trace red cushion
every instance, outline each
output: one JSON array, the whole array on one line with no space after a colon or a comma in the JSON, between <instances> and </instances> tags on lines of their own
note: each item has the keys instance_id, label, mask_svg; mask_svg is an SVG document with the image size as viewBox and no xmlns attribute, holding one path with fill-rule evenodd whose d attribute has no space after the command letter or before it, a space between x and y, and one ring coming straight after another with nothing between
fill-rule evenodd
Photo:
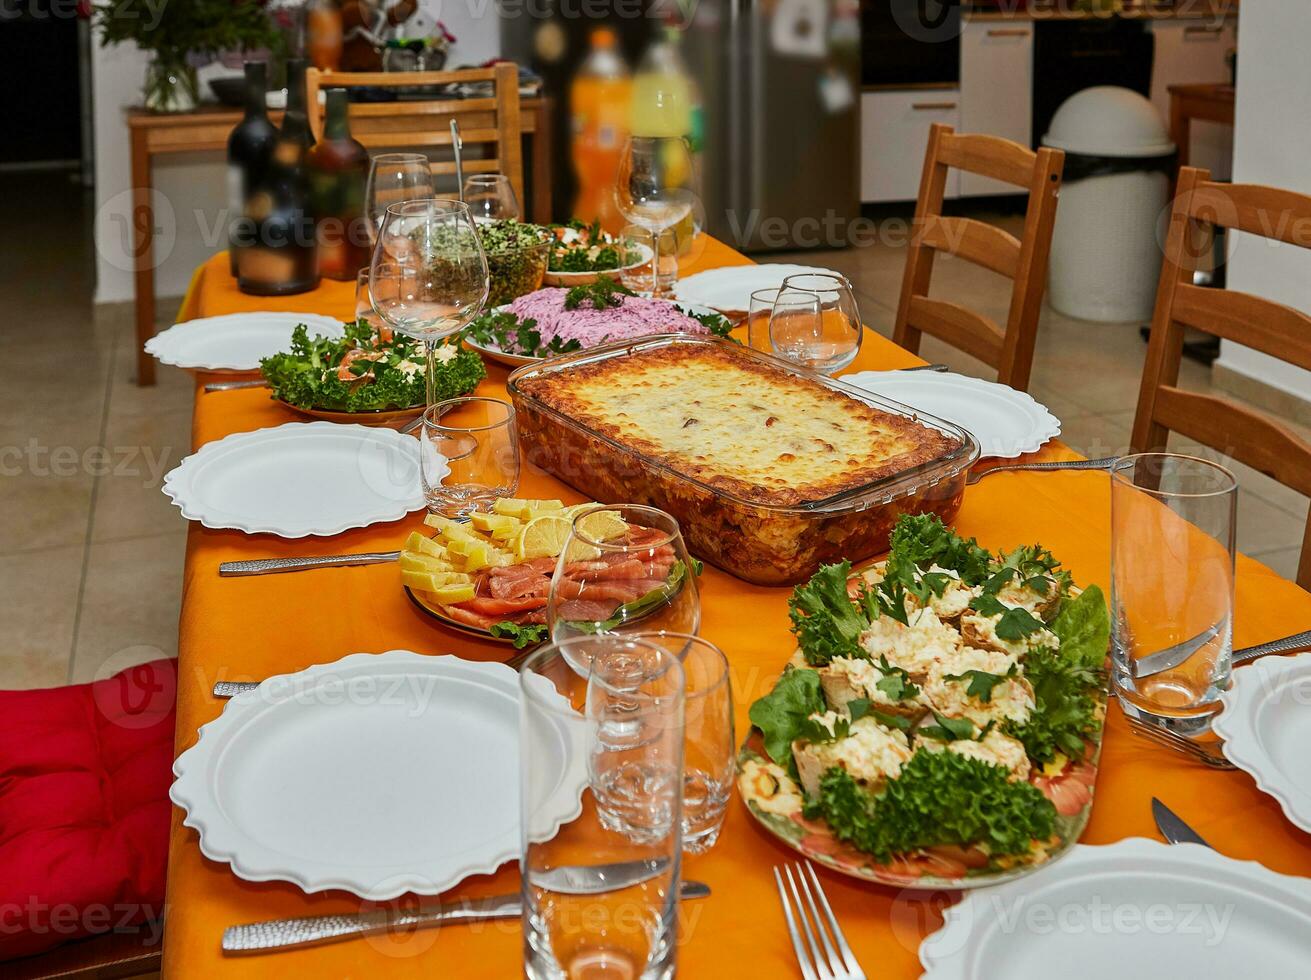
<instances>
[{"instance_id":1,"label":"red cushion","mask_svg":"<svg viewBox=\"0 0 1311 980\"><path fill-rule=\"evenodd\" d=\"M168 659L134 667L92 684L28 691L0 691L0 960L33 954L70 940L162 917L170 814L169 789L173 754L176 661Z\"/></svg>"}]
</instances>

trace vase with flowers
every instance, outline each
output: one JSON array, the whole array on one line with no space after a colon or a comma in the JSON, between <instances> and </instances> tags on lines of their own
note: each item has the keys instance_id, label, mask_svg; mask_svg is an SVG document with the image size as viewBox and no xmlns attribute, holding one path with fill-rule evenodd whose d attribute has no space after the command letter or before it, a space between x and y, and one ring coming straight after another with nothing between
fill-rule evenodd
<instances>
[{"instance_id":1,"label":"vase with flowers","mask_svg":"<svg viewBox=\"0 0 1311 980\"><path fill-rule=\"evenodd\" d=\"M186 112L195 108L199 99L196 69L225 51L281 48L281 37L260 0L188 0L160 3L149 0L104 0L94 5L94 20L101 33L101 43L107 46L131 41L152 56L145 82L144 103L148 110L160 112Z\"/></svg>"}]
</instances>

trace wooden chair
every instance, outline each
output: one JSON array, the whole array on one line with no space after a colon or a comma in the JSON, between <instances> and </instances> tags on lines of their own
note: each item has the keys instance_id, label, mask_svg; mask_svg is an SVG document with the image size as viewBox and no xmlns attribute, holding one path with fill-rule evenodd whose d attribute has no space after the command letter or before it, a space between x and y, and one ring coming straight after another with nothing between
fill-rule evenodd
<instances>
[{"instance_id":1,"label":"wooden chair","mask_svg":"<svg viewBox=\"0 0 1311 980\"><path fill-rule=\"evenodd\" d=\"M950 126L936 124L931 127L893 336L895 343L917 353L922 333L930 334L998 369L998 381L1022 391L1028 388L1064 158L1063 151L1046 148L1034 152L1012 141L990 135L956 134ZM1026 189L1029 198L1022 241L1001 229L970 218L943 216L942 211L946 180L951 167L990 177ZM959 303L928 297L935 255L940 251L959 256L1014 280L1006 328Z\"/></svg>"},{"instance_id":2,"label":"wooden chair","mask_svg":"<svg viewBox=\"0 0 1311 980\"><path fill-rule=\"evenodd\" d=\"M69 943L35 956L0 963L0 975L10 980L151 980L158 977L161 969L162 953L159 940L152 941L151 930L143 926L139 931L115 932Z\"/></svg>"},{"instance_id":3,"label":"wooden chair","mask_svg":"<svg viewBox=\"0 0 1311 980\"><path fill-rule=\"evenodd\" d=\"M1180 168L1131 443L1134 453L1164 450L1170 431L1179 433L1242 462L1305 495L1311 496L1311 445L1279 421L1222 397L1183 390L1177 387L1185 328L1189 327L1254 349L1311 371L1311 316L1284 305L1234 290L1193 286L1193 274L1203 256L1209 255L1209 239L1215 225L1305 248L1311 248L1305 229L1311 221L1311 197L1261 185L1234 185L1211 182L1207 170ZM1297 583L1311 590L1311 521L1304 536Z\"/></svg>"},{"instance_id":4,"label":"wooden chair","mask_svg":"<svg viewBox=\"0 0 1311 980\"><path fill-rule=\"evenodd\" d=\"M491 68L430 72L324 72L311 68L307 73L307 99L312 130L317 140L322 136L324 111L318 100L321 89L344 87L394 88L465 83L493 82L493 95L483 98L443 99L351 104L352 135L368 149L385 148L451 146L450 118L459 118L462 144L466 147L487 146L488 150L480 158L463 157L464 174L499 172L507 175L522 206L524 201L521 124L517 66L503 61ZM437 161L431 167L434 176L456 174L454 161ZM432 122L421 129L414 129L416 115ZM534 174L534 181L549 181L549 175Z\"/></svg>"}]
</instances>

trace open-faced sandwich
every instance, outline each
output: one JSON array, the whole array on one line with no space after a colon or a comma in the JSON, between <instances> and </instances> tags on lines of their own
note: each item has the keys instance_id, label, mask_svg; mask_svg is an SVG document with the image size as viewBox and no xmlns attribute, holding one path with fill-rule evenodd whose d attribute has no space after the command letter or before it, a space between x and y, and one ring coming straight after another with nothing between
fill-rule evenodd
<instances>
[{"instance_id":1,"label":"open-faced sandwich","mask_svg":"<svg viewBox=\"0 0 1311 980\"><path fill-rule=\"evenodd\" d=\"M1005 874L1046 860L1076 838L1088 815L1104 716L1109 617L1099 588L1076 589L1051 553L1037 545L995 555L953 533L932 515L901 518L893 532L888 559L854 576L846 563L824 567L790 599L790 614L800 647L771 693L752 704L749 716L760 734L743 749L739 785L751 809L766 825L815 858L876 880L949 879Z\"/></svg>"}]
</instances>

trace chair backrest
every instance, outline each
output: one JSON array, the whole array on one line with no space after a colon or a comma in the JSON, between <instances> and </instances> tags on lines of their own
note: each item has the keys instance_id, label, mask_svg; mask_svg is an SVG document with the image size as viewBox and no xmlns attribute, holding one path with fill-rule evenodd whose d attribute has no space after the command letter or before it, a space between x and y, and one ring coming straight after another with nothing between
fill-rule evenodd
<instances>
[{"instance_id":1,"label":"chair backrest","mask_svg":"<svg viewBox=\"0 0 1311 980\"><path fill-rule=\"evenodd\" d=\"M1267 186L1215 183L1207 171L1183 166L1178 178L1131 443L1135 453L1163 450L1173 430L1255 468L1304 495L1311 496L1311 444L1281 422L1223 397L1179 389L1178 382L1185 328L1191 328L1244 345L1301 368L1311 370L1311 316L1274 301L1233 290L1198 287L1192 281L1201 257L1210 254L1209 239L1216 225L1307 249L1311 244L1305 232L1311 220L1311 197ZM1311 589L1311 521L1304 536L1297 583Z\"/></svg>"},{"instance_id":2,"label":"chair backrest","mask_svg":"<svg viewBox=\"0 0 1311 980\"><path fill-rule=\"evenodd\" d=\"M922 333L930 334L998 369L998 381L1024 391L1028 386L1064 160L1063 151L1046 148L1035 151L997 136L955 133L950 126L934 124L930 133L894 330L894 342L917 353ZM946 178L951 167L993 178L1028 191L1028 202L1022 239L975 219L942 215ZM964 258L1013 280L1010 308L1004 329L989 318L958 303L928 297L935 255L939 250Z\"/></svg>"},{"instance_id":3,"label":"chair backrest","mask_svg":"<svg viewBox=\"0 0 1311 980\"><path fill-rule=\"evenodd\" d=\"M327 72L310 69L307 73L307 97L312 130L317 140L322 136L324 110L319 102L319 91L336 87L407 88L423 86L493 82L493 93L488 97L363 103L352 103L350 109L353 136L368 149L383 148L450 146L452 142L449 119L459 117L462 143L465 147L484 145L490 148L478 158L463 157L464 174L498 172L507 175L520 202L524 201L520 107L517 66L504 61L490 68L429 72ZM433 175L455 175L454 161L439 161L432 164Z\"/></svg>"}]
</instances>

